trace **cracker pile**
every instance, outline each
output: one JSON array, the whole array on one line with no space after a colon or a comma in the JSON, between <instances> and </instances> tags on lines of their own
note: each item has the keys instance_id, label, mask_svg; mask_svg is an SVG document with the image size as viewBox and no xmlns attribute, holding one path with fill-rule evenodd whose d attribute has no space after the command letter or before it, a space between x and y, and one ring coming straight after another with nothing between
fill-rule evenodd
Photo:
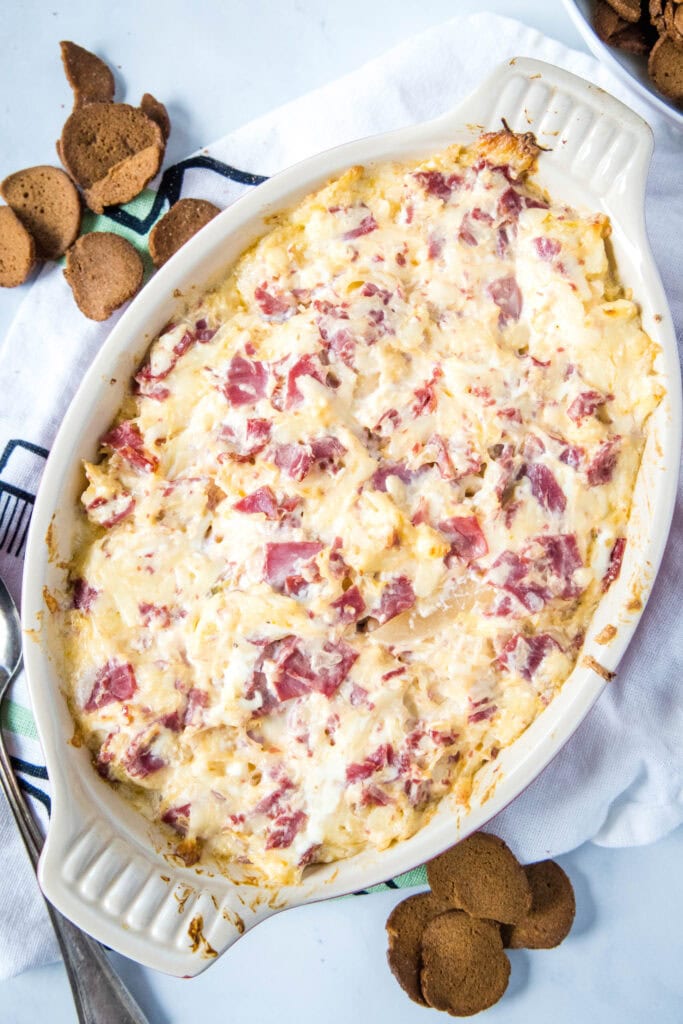
<instances>
[{"instance_id":1,"label":"cracker pile","mask_svg":"<svg viewBox=\"0 0 683 1024\"><path fill-rule=\"evenodd\" d=\"M678 105L683 103L683 0L603 0L596 0L593 7L593 24L598 37L609 45L635 54L648 56L648 72L658 91Z\"/></svg>"},{"instance_id":2,"label":"cracker pile","mask_svg":"<svg viewBox=\"0 0 683 1024\"><path fill-rule=\"evenodd\" d=\"M143 263L135 247L125 239L109 232L93 232L79 238L83 204L98 215L110 206L127 203L140 194L161 169L171 125L165 105L146 92L137 106L114 102L116 80L106 62L71 41L60 43L64 71L74 94L74 105L55 148L66 171L45 164L11 173L0 185L0 193L8 206L0 206L0 287L15 287L25 282L38 260L56 260L66 255L65 276L80 310L91 320L104 320L139 291L143 282ZM154 264L159 267L218 212L218 208L203 200L185 199L175 204L154 228L149 242Z\"/></svg>"},{"instance_id":3,"label":"cracker pile","mask_svg":"<svg viewBox=\"0 0 683 1024\"><path fill-rule=\"evenodd\" d=\"M487 833L476 833L427 863L427 876L432 891L411 896L397 905L387 920L388 948L387 957L391 971L413 1001L458 1016L470 1016L491 1006L504 995L511 969L504 948L548 949L559 945L570 931L576 910L572 884L558 863L546 861L522 867L502 839Z\"/></svg>"}]
</instances>

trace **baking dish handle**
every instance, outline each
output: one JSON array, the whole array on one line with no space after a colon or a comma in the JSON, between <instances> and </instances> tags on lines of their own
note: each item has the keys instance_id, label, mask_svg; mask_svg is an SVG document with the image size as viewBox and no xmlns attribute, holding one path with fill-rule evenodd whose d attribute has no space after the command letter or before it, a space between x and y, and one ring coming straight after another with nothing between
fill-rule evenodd
<instances>
[{"instance_id":1,"label":"baking dish handle","mask_svg":"<svg viewBox=\"0 0 683 1024\"><path fill-rule=\"evenodd\" d=\"M516 132L533 132L539 144L548 150L543 156L544 163L555 167L566 177L583 184L589 193L603 200L606 206L617 206L621 223L639 230L643 223L643 201L646 181L653 149L653 136L649 125L630 108L599 87L559 67L527 57L515 57L497 67L484 83L457 108L439 119L445 130L461 129L464 122L478 132L484 126L506 123Z\"/></svg>"}]
</instances>

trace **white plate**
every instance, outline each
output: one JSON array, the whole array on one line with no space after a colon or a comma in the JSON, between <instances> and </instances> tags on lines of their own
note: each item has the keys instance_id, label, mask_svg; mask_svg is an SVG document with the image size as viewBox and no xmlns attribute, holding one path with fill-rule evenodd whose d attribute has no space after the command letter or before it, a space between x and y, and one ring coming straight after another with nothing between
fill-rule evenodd
<instances>
[{"instance_id":1,"label":"white plate","mask_svg":"<svg viewBox=\"0 0 683 1024\"><path fill-rule=\"evenodd\" d=\"M648 74L647 57L628 53L603 43L594 30L592 22L593 0L563 0L569 15L595 57L603 63L636 92L638 96L679 128L683 128L683 110L677 107L657 90Z\"/></svg>"},{"instance_id":2,"label":"white plate","mask_svg":"<svg viewBox=\"0 0 683 1024\"><path fill-rule=\"evenodd\" d=\"M49 457L33 515L24 576L25 658L32 701L53 788L52 817L38 876L46 896L68 917L109 946L142 963L176 975L196 975L213 961L205 942L191 942L201 916L201 933L214 951L222 952L247 928L280 909L361 889L412 868L481 826L528 785L570 737L601 692L605 680L581 659L556 699L512 746L478 775L470 810L466 812L446 797L428 825L410 839L381 852L370 850L336 864L311 868L301 885L274 893L239 884L238 868L228 877L167 862L168 841L93 772L88 752L69 743L73 729L52 655L58 644L44 600L44 588L63 590L82 480L81 460L96 457L97 441L116 413L129 380L148 345L179 304L173 290L197 294L265 230L265 216L289 206L349 165L432 154L457 140L471 141L482 128L500 128L502 116L515 131L533 131L550 152L541 154L538 179L558 199L606 212L612 218L612 239L622 278L641 300L644 328L662 347L660 366L669 394L655 412L637 483L622 574L602 601L589 628L584 651L613 671L630 639L660 563L673 509L680 435L680 381L673 326L644 230L644 186L652 149L651 131L633 112L595 86L550 65L519 57L501 66L461 107L435 121L345 145L288 169L239 200L190 241L156 274L119 321L84 379L65 418ZM609 646L599 646L594 638L608 622L618 629Z\"/></svg>"}]
</instances>

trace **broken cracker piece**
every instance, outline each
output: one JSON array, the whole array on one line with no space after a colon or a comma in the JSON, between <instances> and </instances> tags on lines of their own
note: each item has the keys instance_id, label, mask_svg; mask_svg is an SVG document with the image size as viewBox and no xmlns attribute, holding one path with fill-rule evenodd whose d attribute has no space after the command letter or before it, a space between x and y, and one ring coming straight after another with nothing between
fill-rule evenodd
<instances>
[{"instance_id":1,"label":"broken cracker piece","mask_svg":"<svg viewBox=\"0 0 683 1024\"><path fill-rule=\"evenodd\" d=\"M145 93L142 98L140 104L140 108L147 116L158 125L161 131L165 142L167 142L171 131L171 124L167 109L164 104L157 100L154 96L149 93Z\"/></svg>"},{"instance_id":2,"label":"broken cracker piece","mask_svg":"<svg viewBox=\"0 0 683 1024\"><path fill-rule=\"evenodd\" d=\"M611 44L615 35L621 30L625 28L628 23L622 18L606 0L597 0L594 6L593 13L593 26L599 38L607 44Z\"/></svg>"},{"instance_id":3,"label":"broken cracker piece","mask_svg":"<svg viewBox=\"0 0 683 1024\"><path fill-rule=\"evenodd\" d=\"M129 157L151 146L158 146L162 155L165 147L160 127L140 110L129 105L97 102L74 110L64 125L58 150L60 158L71 177L84 189L88 189L107 176L108 171Z\"/></svg>"},{"instance_id":4,"label":"broken cracker piece","mask_svg":"<svg viewBox=\"0 0 683 1024\"><path fill-rule=\"evenodd\" d=\"M12 288L25 282L34 264L35 258L35 244L33 238L25 226L9 206L0 206L0 287Z\"/></svg>"},{"instance_id":5,"label":"broken cracker piece","mask_svg":"<svg viewBox=\"0 0 683 1024\"><path fill-rule=\"evenodd\" d=\"M209 201L190 198L178 200L157 223L150 233L149 242L150 255L156 267L160 267L195 234L221 211Z\"/></svg>"},{"instance_id":6,"label":"broken cracker piece","mask_svg":"<svg viewBox=\"0 0 683 1024\"><path fill-rule=\"evenodd\" d=\"M635 23L639 21L642 13L642 0L608 0L609 4L621 18L628 22Z\"/></svg>"},{"instance_id":7,"label":"broken cracker piece","mask_svg":"<svg viewBox=\"0 0 683 1024\"><path fill-rule=\"evenodd\" d=\"M109 232L94 232L80 237L67 253L65 275L80 310L90 319L98 321L106 320L117 309L137 293L143 282L143 266L141 257L132 244L120 236Z\"/></svg>"},{"instance_id":8,"label":"broken cracker piece","mask_svg":"<svg viewBox=\"0 0 683 1024\"><path fill-rule=\"evenodd\" d=\"M89 51L70 41L60 41L62 61L67 79L74 92L74 107L78 108L94 102L102 102L109 103L113 101L115 90L115 83L112 71L104 61Z\"/></svg>"},{"instance_id":9,"label":"broken cracker piece","mask_svg":"<svg viewBox=\"0 0 683 1024\"><path fill-rule=\"evenodd\" d=\"M61 169L46 165L40 165L15 172L7 177L0 185L1 194L34 238L37 257L43 259L59 259L78 237L81 221L81 204L78 192L70 178Z\"/></svg>"},{"instance_id":10,"label":"broken cracker piece","mask_svg":"<svg viewBox=\"0 0 683 1024\"><path fill-rule=\"evenodd\" d=\"M94 212L99 214L103 213L105 207L127 203L140 193L158 172L161 165L162 152L156 144L145 148L121 161L110 168L105 177L83 192L87 206Z\"/></svg>"}]
</instances>

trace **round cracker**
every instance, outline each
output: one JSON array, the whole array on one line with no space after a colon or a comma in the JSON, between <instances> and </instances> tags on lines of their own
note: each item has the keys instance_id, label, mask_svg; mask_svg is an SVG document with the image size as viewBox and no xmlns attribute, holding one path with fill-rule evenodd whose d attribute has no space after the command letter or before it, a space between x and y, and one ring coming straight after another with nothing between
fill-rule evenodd
<instances>
[{"instance_id":1,"label":"round cracker","mask_svg":"<svg viewBox=\"0 0 683 1024\"><path fill-rule=\"evenodd\" d=\"M419 979L423 995L428 1005L454 1016L469 1016L488 1008L502 997L507 987L510 973L510 964L504 952L499 928L494 922L474 919L456 909L435 917L425 926L422 942L422 967Z\"/></svg>"},{"instance_id":2,"label":"round cracker","mask_svg":"<svg viewBox=\"0 0 683 1024\"><path fill-rule=\"evenodd\" d=\"M427 877L432 890L443 902L460 909L477 918L487 918L498 922L514 924L523 919L529 912L531 905L531 891L523 869L507 846L499 837L479 831L427 863Z\"/></svg>"},{"instance_id":3,"label":"round cracker","mask_svg":"<svg viewBox=\"0 0 683 1024\"><path fill-rule=\"evenodd\" d=\"M105 207L129 202L142 191L158 172L161 165L162 153L158 146L154 145L141 150L110 168L106 176L84 192L86 204L92 211L99 214L103 213Z\"/></svg>"},{"instance_id":4,"label":"round cracker","mask_svg":"<svg viewBox=\"0 0 683 1024\"><path fill-rule=\"evenodd\" d=\"M683 61L681 52L668 36L662 35L651 51L648 63L648 70L656 87L663 95L677 103L683 102Z\"/></svg>"},{"instance_id":5,"label":"round cracker","mask_svg":"<svg viewBox=\"0 0 683 1024\"><path fill-rule=\"evenodd\" d=\"M157 146L163 155L164 146L162 133L158 125L139 109L126 104L103 103L99 102L75 109L64 124L59 147L60 159L73 179L85 189L89 189L106 176L110 169L135 154L151 146Z\"/></svg>"},{"instance_id":6,"label":"round cracker","mask_svg":"<svg viewBox=\"0 0 683 1024\"><path fill-rule=\"evenodd\" d=\"M67 253L65 275L80 310L90 319L98 321L106 320L117 309L136 294L143 282L143 266L141 257L132 244L120 236L107 232L94 232L80 237Z\"/></svg>"},{"instance_id":7,"label":"round cracker","mask_svg":"<svg viewBox=\"0 0 683 1024\"><path fill-rule=\"evenodd\" d=\"M161 131L165 142L168 140L171 129L171 124L167 109L164 104L159 101L150 93L145 93L142 97L140 104L140 109L152 120L158 125Z\"/></svg>"},{"instance_id":8,"label":"round cracker","mask_svg":"<svg viewBox=\"0 0 683 1024\"><path fill-rule=\"evenodd\" d=\"M32 236L13 210L8 206L0 206L0 287L15 287L25 282L34 264L35 258L35 244Z\"/></svg>"},{"instance_id":9,"label":"round cracker","mask_svg":"<svg viewBox=\"0 0 683 1024\"><path fill-rule=\"evenodd\" d=\"M46 164L17 171L5 178L0 187L3 197L35 239L37 257L44 259L58 259L70 247L78 236L81 222L81 204L77 190L69 177L60 169Z\"/></svg>"},{"instance_id":10,"label":"round cracker","mask_svg":"<svg viewBox=\"0 0 683 1024\"><path fill-rule=\"evenodd\" d=\"M67 79L74 92L74 106L79 107L95 102L110 102L114 99L115 85L113 73L105 62L87 50L70 41L60 41L62 61Z\"/></svg>"},{"instance_id":11,"label":"round cracker","mask_svg":"<svg viewBox=\"0 0 683 1024\"><path fill-rule=\"evenodd\" d=\"M504 945L509 948L548 949L556 947L565 939L571 929L575 915L575 898L572 884L563 869L555 861L548 860L529 865L524 868L532 893L532 907L527 916L515 926L503 925L502 932Z\"/></svg>"},{"instance_id":12,"label":"round cracker","mask_svg":"<svg viewBox=\"0 0 683 1024\"><path fill-rule=\"evenodd\" d=\"M149 239L149 250L155 266L160 267L195 234L221 211L211 203L204 200L190 198L178 200L157 223L151 231Z\"/></svg>"},{"instance_id":13,"label":"round cracker","mask_svg":"<svg viewBox=\"0 0 683 1024\"><path fill-rule=\"evenodd\" d=\"M410 896L395 906L386 923L388 942L387 958L390 969L401 986L412 1000L422 1005L427 1005L423 997L420 984L422 934L425 926L432 918L444 911L444 906L432 893L426 892Z\"/></svg>"}]
</instances>

